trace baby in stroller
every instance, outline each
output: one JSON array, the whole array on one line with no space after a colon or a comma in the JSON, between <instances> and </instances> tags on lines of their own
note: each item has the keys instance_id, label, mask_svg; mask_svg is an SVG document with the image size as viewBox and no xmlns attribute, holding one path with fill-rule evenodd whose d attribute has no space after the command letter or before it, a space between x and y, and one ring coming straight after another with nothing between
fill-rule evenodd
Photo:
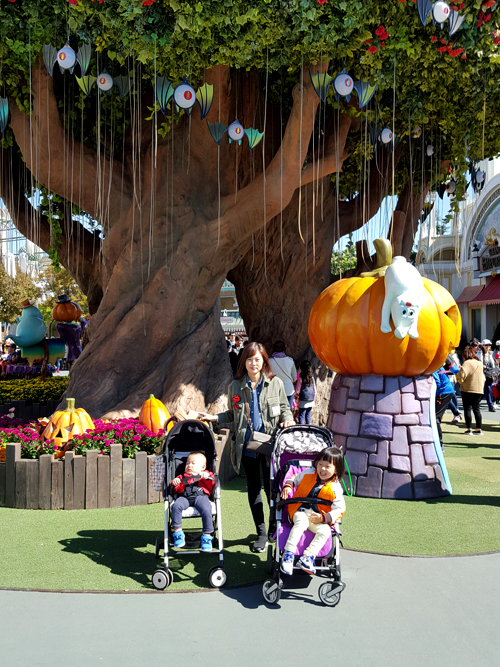
<instances>
[{"instance_id":1,"label":"baby in stroller","mask_svg":"<svg viewBox=\"0 0 500 667\"><path fill-rule=\"evenodd\" d=\"M192 506L197 510L202 520L201 551L212 551L212 535L214 528L212 516L212 506L209 497L215 485L214 474L206 470L207 459L202 452L193 452L187 457L184 474L176 477L171 483L175 499L171 506L171 513L174 548L181 548L185 546L185 535L182 529L182 512Z\"/></svg>"},{"instance_id":2,"label":"baby in stroller","mask_svg":"<svg viewBox=\"0 0 500 667\"><path fill-rule=\"evenodd\" d=\"M312 575L316 573L315 560L321 549L325 545L331 534L331 527L341 518L345 511L345 502L340 481L344 475L345 465L343 453L336 447L326 447L316 455L311 468L307 468L298 474L292 476L285 481L281 494L282 499L287 500L295 493L298 498L317 498L328 502L328 505L319 503L302 502L288 505L288 516L293 525L284 548L284 552L281 563L281 571L290 576L293 572L294 555L300 540L306 529L314 533L314 537L298 561L299 568Z\"/></svg>"}]
</instances>

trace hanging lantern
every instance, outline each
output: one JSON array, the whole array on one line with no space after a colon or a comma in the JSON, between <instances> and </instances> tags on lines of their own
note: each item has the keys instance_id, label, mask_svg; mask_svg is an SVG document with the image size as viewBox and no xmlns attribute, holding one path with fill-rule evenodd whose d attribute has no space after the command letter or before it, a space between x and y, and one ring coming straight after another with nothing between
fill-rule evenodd
<instances>
[{"instance_id":1,"label":"hanging lantern","mask_svg":"<svg viewBox=\"0 0 500 667\"><path fill-rule=\"evenodd\" d=\"M230 140L236 141L240 144L245 132L243 126L236 119L228 128L228 133Z\"/></svg>"},{"instance_id":2,"label":"hanging lantern","mask_svg":"<svg viewBox=\"0 0 500 667\"><path fill-rule=\"evenodd\" d=\"M184 79L182 83L175 88L174 95L174 100L176 105L182 109L191 109L196 102L196 94L193 88L188 84L187 79Z\"/></svg>"},{"instance_id":3,"label":"hanging lantern","mask_svg":"<svg viewBox=\"0 0 500 667\"><path fill-rule=\"evenodd\" d=\"M74 50L67 44L57 52L57 61L62 69L71 69L75 65L76 61L76 54Z\"/></svg>"},{"instance_id":4,"label":"hanging lantern","mask_svg":"<svg viewBox=\"0 0 500 667\"><path fill-rule=\"evenodd\" d=\"M380 134L380 141L385 144L387 144L392 141L393 137L393 134L391 130L387 127L385 127Z\"/></svg>"},{"instance_id":5,"label":"hanging lantern","mask_svg":"<svg viewBox=\"0 0 500 667\"><path fill-rule=\"evenodd\" d=\"M441 24L445 22L449 18L450 14L450 8L448 4L439 0L434 6L432 10L433 17L436 22Z\"/></svg>"},{"instance_id":6,"label":"hanging lantern","mask_svg":"<svg viewBox=\"0 0 500 667\"><path fill-rule=\"evenodd\" d=\"M428 157L434 154L434 149L433 145L427 145L426 152Z\"/></svg>"},{"instance_id":7,"label":"hanging lantern","mask_svg":"<svg viewBox=\"0 0 500 667\"><path fill-rule=\"evenodd\" d=\"M113 79L109 73L105 70L97 77L97 85L100 90L105 91L109 91L113 86Z\"/></svg>"},{"instance_id":8,"label":"hanging lantern","mask_svg":"<svg viewBox=\"0 0 500 667\"><path fill-rule=\"evenodd\" d=\"M349 97L353 90L354 83L352 78L344 69L334 80L333 85L336 92L339 96Z\"/></svg>"}]
</instances>

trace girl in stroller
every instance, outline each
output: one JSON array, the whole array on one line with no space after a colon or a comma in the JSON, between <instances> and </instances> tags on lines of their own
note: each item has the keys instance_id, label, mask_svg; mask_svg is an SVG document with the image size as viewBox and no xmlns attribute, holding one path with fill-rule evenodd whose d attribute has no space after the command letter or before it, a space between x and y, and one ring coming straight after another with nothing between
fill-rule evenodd
<instances>
[{"instance_id":1,"label":"girl in stroller","mask_svg":"<svg viewBox=\"0 0 500 667\"><path fill-rule=\"evenodd\" d=\"M306 530L313 532L315 536L300 558L298 564L301 569L312 575L316 574L315 559L331 534L331 526L341 518L345 511L345 504L342 488L340 481L344 475L345 467L343 454L338 447L326 447L315 457L312 468L308 468L286 480L281 493L281 498L286 500L292 496L295 491L298 498L317 498L328 502L328 504L313 504L304 502L288 505L288 514L293 525L286 543L281 563L281 571L290 576L293 572L294 555L300 539Z\"/></svg>"}]
</instances>

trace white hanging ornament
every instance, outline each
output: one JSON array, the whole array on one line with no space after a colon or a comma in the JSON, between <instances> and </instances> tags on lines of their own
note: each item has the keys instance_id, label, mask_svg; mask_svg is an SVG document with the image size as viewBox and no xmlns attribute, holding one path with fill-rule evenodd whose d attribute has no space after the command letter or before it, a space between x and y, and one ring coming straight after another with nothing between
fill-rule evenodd
<instances>
[{"instance_id":1,"label":"white hanging ornament","mask_svg":"<svg viewBox=\"0 0 500 667\"><path fill-rule=\"evenodd\" d=\"M76 54L74 50L67 44L57 52L57 61L61 69L71 69L75 65L76 61Z\"/></svg>"},{"instance_id":2,"label":"white hanging ornament","mask_svg":"<svg viewBox=\"0 0 500 667\"><path fill-rule=\"evenodd\" d=\"M454 193L456 189L456 181L452 179L446 185L446 191L449 195Z\"/></svg>"},{"instance_id":3,"label":"white hanging ornament","mask_svg":"<svg viewBox=\"0 0 500 667\"><path fill-rule=\"evenodd\" d=\"M388 128L387 127L382 130L382 131L380 135L380 139L382 143L387 144L393 139L393 135L392 131Z\"/></svg>"},{"instance_id":4,"label":"white hanging ornament","mask_svg":"<svg viewBox=\"0 0 500 667\"><path fill-rule=\"evenodd\" d=\"M97 85L99 89L103 91L107 91L111 89L113 85L113 79L109 73L105 70L97 77Z\"/></svg>"},{"instance_id":5,"label":"white hanging ornament","mask_svg":"<svg viewBox=\"0 0 500 667\"><path fill-rule=\"evenodd\" d=\"M447 3L440 0L434 6L432 10L433 17L436 22L442 24L449 18L450 14L450 8Z\"/></svg>"},{"instance_id":6,"label":"white hanging ornament","mask_svg":"<svg viewBox=\"0 0 500 667\"><path fill-rule=\"evenodd\" d=\"M476 181L478 184L483 182L485 178L485 172L481 170L478 170L476 173Z\"/></svg>"},{"instance_id":7,"label":"white hanging ornament","mask_svg":"<svg viewBox=\"0 0 500 667\"><path fill-rule=\"evenodd\" d=\"M434 153L434 149L433 145L427 145L426 151L427 155L428 156L432 156Z\"/></svg>"},{"instance_id":8,"label":"white hanging ornament","mask_svg":"<svg viewBox=\"0 0 500 667\"><path fill-rule=\"evenodd\" d=\"M182 109L191 109L196 102L196 94L194 90L188 83L185 78L182 83L178 86L176 88L174 92L174 101L177 106Z\"/></svg>"},{"instance_id":9,"label":"white hanging ornament","mask_svg":"<svg viewBox=\"0 0 500 667\"><path fill-rule=\"evenodd\" d=\"M236 119L228 128L228 133L230 141L237 141L240 145L244 134L244 129L242 125Z\"/></svg>"},{"instance_id":10,"label":"white hanging ornament","mask_svg":"<svg viewBox=\"0 0 500 667\"><path fill-rule=\"evenodd\" d=\"M353 90L354 83L352 77L348 75L345 69L334 79L333 85L336 92L339 96L350 97Z\"/></svg>"}]
</instances>

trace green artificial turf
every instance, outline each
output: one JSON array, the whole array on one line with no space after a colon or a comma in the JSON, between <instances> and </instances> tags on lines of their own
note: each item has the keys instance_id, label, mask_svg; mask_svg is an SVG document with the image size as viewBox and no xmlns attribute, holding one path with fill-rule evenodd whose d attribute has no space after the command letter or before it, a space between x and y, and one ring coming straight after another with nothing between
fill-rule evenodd
<instances>
[{"instance_id":1,"label":"green artificial turf","mask_svg":"<svg viewBox=\"0 0 500 667\"><path fill-rule=\"evenodd\" d=\"M151 576L159 563L154 557L154 542L163 532L163 504L125 508L77 511L41 511L0 508L0 587L12 587L69 590L151 590ZM500 549L500 425L485 423L483 438L462 435L465 428L448 424L443 425L447 464L454 495L440 499L416 502L358 498L347 498L347 509L342 527L344 547L383 553L415 555L444 555L478 553ZM249 546L255 536L243 478L232 481L222 492L222 523L225 547L225 569L228 575L228 586L261 581L265 576L264 563L265 555L250 553ZM174 573L174 582L168 590L188 590L208 587L208 570L217 564L217 555L202 554L171 560L170 566Z\"/></svg>"}]
</instances>

